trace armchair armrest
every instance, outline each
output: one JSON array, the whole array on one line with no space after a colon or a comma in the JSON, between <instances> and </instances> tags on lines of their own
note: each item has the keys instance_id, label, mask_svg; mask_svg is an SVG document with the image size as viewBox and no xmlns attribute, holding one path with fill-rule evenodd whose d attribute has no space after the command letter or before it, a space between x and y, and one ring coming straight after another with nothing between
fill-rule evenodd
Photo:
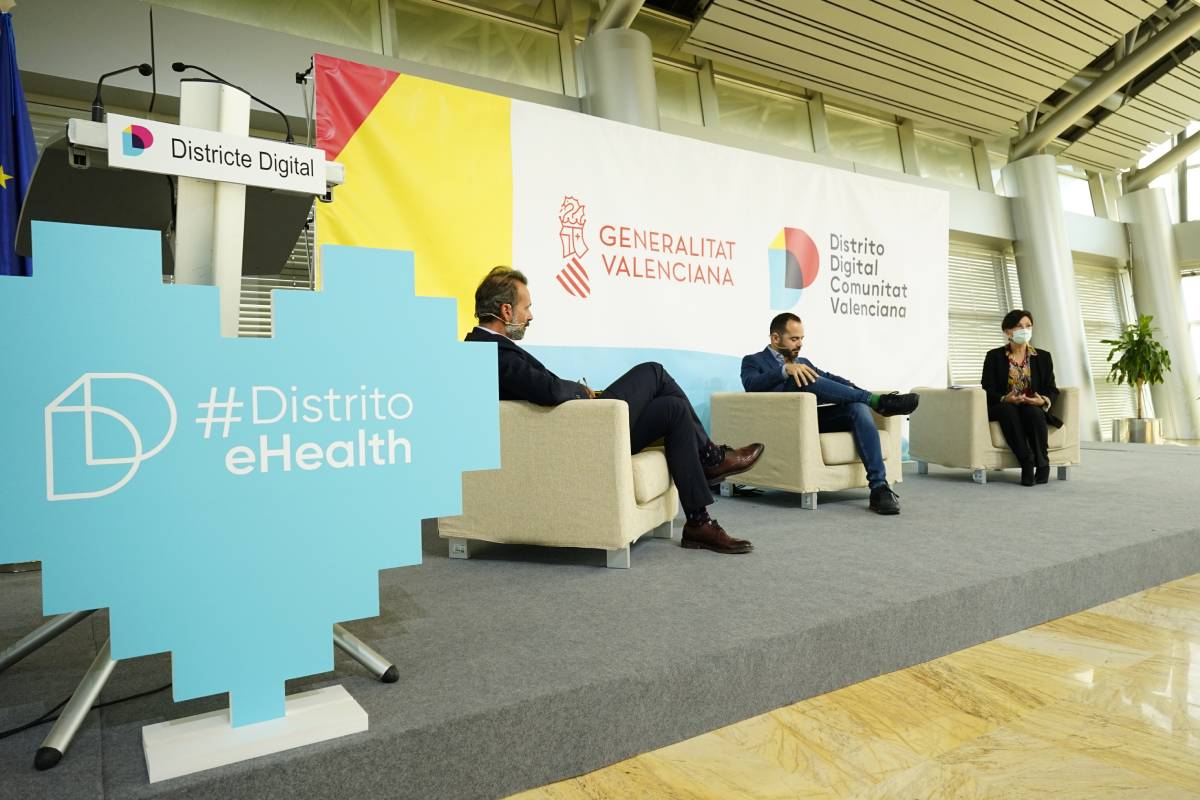
<instances>
[{"instance_id":1,"label":"armchair armrest","mask_svg":"<svg viewBox=\"0 0 1200 800\"><path fill-rule=\"evenodd\" d=\"M576 503L602 498L619 502L633 497L628 406L624 401L595 399L568 402L551 408L522 401L500 402L501 448L501 477L496 489L505 489L522 497L522 506L570 501ZM580 513L587 514L587 508L579 508Z\"/></svg>"},{"instance_id":2,"label":"armchair armrest","mask_svg":"<svg viewBox=\"0 0 1200 800\"><path fill-rule=\"evenodd\" d=\"M1058 401L1051 407L1051 413L1055 414L1063 421L1066 434L1067 447L1079 446L1080 432L1080 390L1076 387L1060 387Z\"/></svg>"},{"instance_id":3,"label":"armchair armrest","mask_svg":"<svg viewBox=\"0 0 1200 800\"><path fill-rule=\"evenodd\" d=\"M610 547L620 547L620 509L635 506L627 404L623 400L575 400L550 408L522 401L500 402L501 469L463 473L463 515L441 519L439 528L442 536L553 545L573 544L563 528L573 520L585 521L590 533Z\"/></svg>"},{"instance_id":4,"label":"armchair armrest","mask_svg":"<svg viewBox=\"0 0 1200 800\"><path fill-rule=\"evenodd\" d=\"M922 387L913 390L921 396L919 408L910 418L909 441L910 458L960 468L976 469L984 466L983 449L991 444L987 416L986 394L981 388L947 389Z\"/></svg>"}]
</instances>

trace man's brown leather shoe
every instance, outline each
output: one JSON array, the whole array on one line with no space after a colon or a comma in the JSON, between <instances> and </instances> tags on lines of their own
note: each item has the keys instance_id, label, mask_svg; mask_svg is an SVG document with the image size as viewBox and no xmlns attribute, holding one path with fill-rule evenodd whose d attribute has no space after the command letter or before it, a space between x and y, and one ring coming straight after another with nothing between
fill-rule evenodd
<instances>
[{"instance_id":1,"label":"man's brown leather shoe","mask_svg":"<svg viewBox=\"0 0 1200 800\"><path fill-rule=\"evenodd\" d=\"M701 525L685 525L682 532L682 547L689 549L708 549L718 553L731 554L742 554L753 551L753 546L749 541L731 538L721 527L715 519L710 519Z\"/></svg>"},{"instance_id":2,"label":"man's brown leather shoe","mask_svg":"<svg viewBox=\"0 0 1200 800\"><path fill-rule=\"evenodd\" d=\"M734 449L723 446L724 458L720 463L712 467L705 468L705 474L710 483L718 482L728 477L748 471L761 456L764 450L764 445L760 443L754 443L741 448Z\"/></svg>"}]
</instances>

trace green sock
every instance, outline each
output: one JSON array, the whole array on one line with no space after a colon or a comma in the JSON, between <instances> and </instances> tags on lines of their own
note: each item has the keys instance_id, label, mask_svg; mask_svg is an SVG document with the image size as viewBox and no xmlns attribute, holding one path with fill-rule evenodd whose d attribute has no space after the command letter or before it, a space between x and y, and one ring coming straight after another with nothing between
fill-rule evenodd
<instances>
[{"instance_id":1,"label":"green sock","mask_svg":"<svg viewBox=\"0 0 1200 800\"><path fill-rule=\"evenodd\" d=\"M872 393L869 398L868 404L871 408L877 410L879 402L881 395Z\"/></svg>"}]
</instances>

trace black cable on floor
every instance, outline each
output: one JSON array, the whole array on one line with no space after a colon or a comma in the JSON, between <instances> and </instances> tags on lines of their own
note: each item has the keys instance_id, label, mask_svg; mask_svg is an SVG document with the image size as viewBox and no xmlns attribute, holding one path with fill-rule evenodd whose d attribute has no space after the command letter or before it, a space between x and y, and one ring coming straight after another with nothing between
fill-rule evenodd
<instances>
[{"instance_id":1,"label":"black cable on floor","mask_svg":"<svg viewBox=\"0 0 1200 800\"><path fill-rule=\"evenodd\" d=\"M38 726L56 721L60 717L56 713L69 702L70 696L57 704L35 720L12 729L0 731L0 740L9 737ZM157 688L120 698L93 705L91 710L110 706L159 693L168 689L172 686L170 682Z\"/></svg>"}]
</instances>

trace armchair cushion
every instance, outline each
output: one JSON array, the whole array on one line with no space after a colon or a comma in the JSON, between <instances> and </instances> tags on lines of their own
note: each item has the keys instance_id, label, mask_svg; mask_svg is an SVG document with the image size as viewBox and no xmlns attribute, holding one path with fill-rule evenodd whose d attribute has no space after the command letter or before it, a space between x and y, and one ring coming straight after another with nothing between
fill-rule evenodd
<instances>
[{"instance_id":1,"label":"armchair cushion","mask_svg":"<svg viewBox=\"0 0 1200 800\"><path fill-rule=\"evenodd\" d=\"M861 460L855 446L853 435L848 432L837 432L835 433L824 433L819 436L822 460L825 465L839 465L857 463ZM879 430L879 435L881 450L886 453L890 452L891 438L891 432L887 430Z\"/></svg>"},{"instance_id":2,"label":"armchair cushion","mask_svg":"<svg viewBox=\"0 0 1200 800\"><path fill-rule=\"evenodd\" d=\"M632 456L633 483L635 500L639 504L644 504L666 493L672 484L663 450L649 449L638 453Z\"/></svg>"},{"instance_id":3,"label":"armchair cushion","mask_svg":"<svg viewBox=\"0 0 1200 800\"><path fill-rule=\"evenodd\" d=\"M1066 425L1057 428L1050 426L1048 433L1048 449L1056 449L1065 447L1067 442ZM989 422L989 429L992 446L999 449L1007 449L1008 445L998 422Z\"/></svg>"}]
</instances>

